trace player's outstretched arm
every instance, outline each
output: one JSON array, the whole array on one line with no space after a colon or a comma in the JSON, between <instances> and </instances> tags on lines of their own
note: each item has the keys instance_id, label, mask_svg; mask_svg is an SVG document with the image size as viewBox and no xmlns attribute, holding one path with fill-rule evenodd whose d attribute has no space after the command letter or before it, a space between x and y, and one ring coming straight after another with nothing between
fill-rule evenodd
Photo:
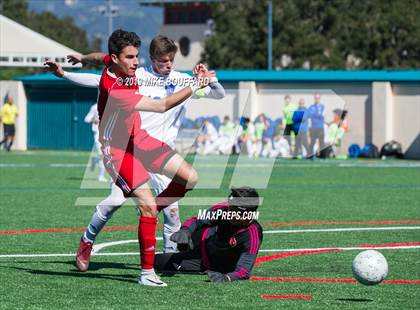
<instances>
[{"instance_id":1,"label":"player's outstretched arm","mask_svg":"<svg viewBox=\"0 0 420 310\"><path fill-rule=\"evenodd\" d=\"M145 96L142 97L135 107L135 110L142 111L148 111L152 112L163 113L176 106L180 104L192 95L194 89L191 87L187 87L165 98L160 99L156 100Z\"/></svg>"},{"instance_id":2,"label":"player's outstretched arm","mask_svg":"<svg viewBox=\"0 0 420 310\"><path fill-rule=\"evenodd\" d=\"M98 64L102 65L103 63L104 58L106 54L105 54L101 52L93 52L95 53L85 54L87 55L81 54L71 54L67 56L67 60L73 65L80 63L83 65L90 64L88 63L94 64Z\"/></svg>"},{"instance_id":3,"label":"player's outstretched arm","mask_svg":"<svg viewBox=\"0 0 420 310\"><path fill-rule=\"evenodd\" d=\"M63 78L78 86L94 88L98 88L99 86L101 75L96 74L84 73L76 73L72 72L64 71L64 75Z\"/></svg>"},{"instance_id":4,"label":"player's outstretched arm","mask_svg":"<svg viewBox=\"0 0 420 310\"><path fill-rule=\"evenodd\" d=\"M209 72L207 73L200 73L197 80L197 85L185 87L185 88L165 98L157 100L151 99L147 97L142 97L135 107L134 109L140 111L149 111L154 112L163 113L180 104L190 97L197 89L202 88L208 85L210 78L214 76L214 72Z\"/></svg>"},{"instance_id":5,"label":"player's outstretched arm","mask_svg":"<svg viewBox=\"0 0 420 310\"><path fill-rule=\"evenodd\" d=\"M204 218L200 219L197 217L192 217L183 223L180 230L171 235L170 240L178 244L178 250L182 252L183 251L193 250L194 247L191 236L194 232L204 227L208 227L212 226L217 225L217 219L212 219L219 211L217 210L222 210L228 207L226 206L222 206L218 204L209 209L205 213ZM206 217L206 213L207 215L209 218Z\"/></svg>"},{"instance_id":6,"label":"player's outstretched arm","mask_svg":"<svg viewBox=\"0 0 420 310\"><path fill-rule=\"evenodd\" d=\"M197 99L203 97L215 99L220 99L224 98L226 93L224 88L223 87L218 81L215 71L210 71L214 73L214 77L211 78L210 81L209 85L202 89L197 90L192 97ZM193 70L193 74L196 75L200 73L208 73L209 71L207 67L207 66L201 63L197 64Z\"/></svg>"},{"instance_id":7,"label":"player's outstretched arm","mask_svg":"<svg viewBox=\"0 0 420 310\"><path fill-rule=\"evenodd\" d=\"M194 249L194 245L192 239L190 230L186 228L182 228L177 232L176 232L171 235L170 240L176 243L177 247L180 252L183 252Z\"/></svg>"},{"instance_id":8,"label":"player's outstretched arm","mask_svg":"<svg viewBox=\"0 0 420 310\"><path fill-rule=\"evenodd\" d=\"M214 271L207 271L208 276L210 281L216 283L229 282L241 280L245 280L249 279L251 272L256 260L258 252L259 246L259 240L257 250L254 254L252 251L251 253L249 249L244 249L240 256L234 271L226 274Z\"/></svg>"},{"instance_id":9,"label":"player's outstretched arm","mask_svg":"<svg viewBox=\"0 0 420 310\"><path fill-rule=\"evenodd\" d=\"M84 87L88 87L97 88L99 85L100 79L100 75L95 74L83 73L76 73L64 71L60 64L53 61L46 61L44 64L46 70L54 74L55 76L66 79L74 84Z\"/></svg>"}]
</instances>

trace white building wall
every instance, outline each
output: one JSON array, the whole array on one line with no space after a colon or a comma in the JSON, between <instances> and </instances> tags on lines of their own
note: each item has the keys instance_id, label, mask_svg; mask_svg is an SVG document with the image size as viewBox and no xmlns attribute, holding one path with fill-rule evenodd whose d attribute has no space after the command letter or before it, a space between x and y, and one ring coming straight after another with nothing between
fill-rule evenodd
<instances>
[{"instance_id":1,"label":"white building wall","mask_svg":"<svg viewBox=\"0 0 420 310\"><path fill-rule=\"evenodd\" d=\"M407 156L411 158L416 158L420 159L420 84L410 83L401 83L392 85L393 101L394 106L393 109L393 139L401 143L404 151L408 151Z\"/></svg>"},{"instance_id":2,"label":"white building wall","mask_svg":"<svg viewBox=\"0 0 420 310\"><path fill-rule=\"evenodd\" d=\"M308 108L314 101L313 96L316 92L321 95L321 102L326 106L325 117L326 122L332 121L333 117L332 111L337 108L348 110L349 131L344 135L341 151L346 152L349 144L356 143L363 147L366 143L374 143L380 149L383 144L393 139L401 143L405 153L408 149L410 158L420 158L420 85L412 83L391 84L386 82L332 83L258 83L252 82L244 82L223 84L228 89L226 97L221 100L201 99L195 103L193 99L187 110L187 117L194 119L200 116L212 116L217 115L221 118L226 115L235 118L243 116L255 118L259 113L263 113L273 119L283 116L284 98L286 94L292 95L292 101L297 103L300 98L304 99Z\"/></svg>"},{"instance_id":3,"label":"white building wall","mask_svg":"<svg viewBox=\"0 0 420 310\"><path fill-rule=\"evenodd\" d=\"M321 96L321 101L325 106L325 118L326 122L332 121L333 117L332 111L337 108L348 110L349 130L343 139L343 148L347 149L348 145L355 143L362 145L370 141L368 132L370 120L365 117L370 115L369 111L371 103L371 87L370 83L345 83L341 84L337 83L332 84L320 83L263 83L258 85L259 102L258 113L264 113L273 119L283 117L282 112L284 105L284 97L287 93L292 97L292 101L296 103L302 98L305 100L307 108L314 103L314 94L318 92Z\"/></svg>"},{"instance_id":4,"label":"white building wall","mask_svg":"<svg viewBox=\"0 0 420 310\"><path fill-rule=\"evenodd\" d=\"M236 112L240 110L239 105L239 98L237 84L233 83L224 83L223 85L226 91L226 96L222 99L219 100L202 98L198 99L191 99L187 104L187 108L186 117L194 120L195 119L202 116L213 116L217 115L221 119L226 115L232 118L237 117L240 113Z\"/></svg>"}]
</instances>

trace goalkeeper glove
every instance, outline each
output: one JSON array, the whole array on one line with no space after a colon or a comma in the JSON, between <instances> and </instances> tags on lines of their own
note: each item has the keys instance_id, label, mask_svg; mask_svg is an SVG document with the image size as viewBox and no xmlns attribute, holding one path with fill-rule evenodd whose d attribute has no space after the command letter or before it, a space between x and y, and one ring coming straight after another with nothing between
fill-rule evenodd
<instances>
[{"instance_id":1,"label":"goalkeeper glove","mask_svg":"<svg viewBox=\"0 0 420 310\"><path fill-rule=\"evenodd\" d=\"M193 242L191 236L191 232L187 229L181 229L178 231L171 235L170 240L176 243L179 251L184 252L189 250L193 250L194 247Z\"/></svg>"},{"instance_id":2,"label":"goalkeeper glove","mask_svg":"<svg viewBox=\"0 0 420 310\"><path fill-rule=\"evenodd\" d=\"M207 271L207 274L210 281L214 283L230 282L231 281L228 275L223 274L219 272L211 271Z\"/></svg>"}]
</instances>

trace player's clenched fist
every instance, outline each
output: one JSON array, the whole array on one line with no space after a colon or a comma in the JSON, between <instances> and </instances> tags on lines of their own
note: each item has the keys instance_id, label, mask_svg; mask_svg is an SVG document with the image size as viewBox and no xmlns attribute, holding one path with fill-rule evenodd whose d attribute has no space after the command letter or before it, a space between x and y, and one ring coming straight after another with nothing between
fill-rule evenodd
<instances>
[{"instance_id":1,"label":"player's clenched fist","mask_svg":"<svg viewBox=\"0 0 420 310\"><path fill-rule=\"evenodd\" d=\"M178 231L171 235L170 240L178 244L178 250L182 252L190 250L192 250L194 247L191 236L191 232L187 229L181 229Z\"/></svg>"}]
</instances>

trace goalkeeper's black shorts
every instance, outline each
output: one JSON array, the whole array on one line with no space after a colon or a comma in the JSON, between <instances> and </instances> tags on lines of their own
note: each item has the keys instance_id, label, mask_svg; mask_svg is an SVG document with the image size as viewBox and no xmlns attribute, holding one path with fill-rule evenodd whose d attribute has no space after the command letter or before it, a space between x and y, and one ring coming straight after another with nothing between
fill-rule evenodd
<instances>
[{"instance_id":1,"label":"goalkeeper's black shorts","mask_svg":"<svg viewBox=\"0 0 420 310\"><path fill-rule=\"evenodd\" d=\"M175 253L156 254L155 259L154 267L156 271L161 272L175 272L196 273L200 273L205 271L201 259L201 254L199 250L192 251Z\"/></svg>"}]
</instances>

